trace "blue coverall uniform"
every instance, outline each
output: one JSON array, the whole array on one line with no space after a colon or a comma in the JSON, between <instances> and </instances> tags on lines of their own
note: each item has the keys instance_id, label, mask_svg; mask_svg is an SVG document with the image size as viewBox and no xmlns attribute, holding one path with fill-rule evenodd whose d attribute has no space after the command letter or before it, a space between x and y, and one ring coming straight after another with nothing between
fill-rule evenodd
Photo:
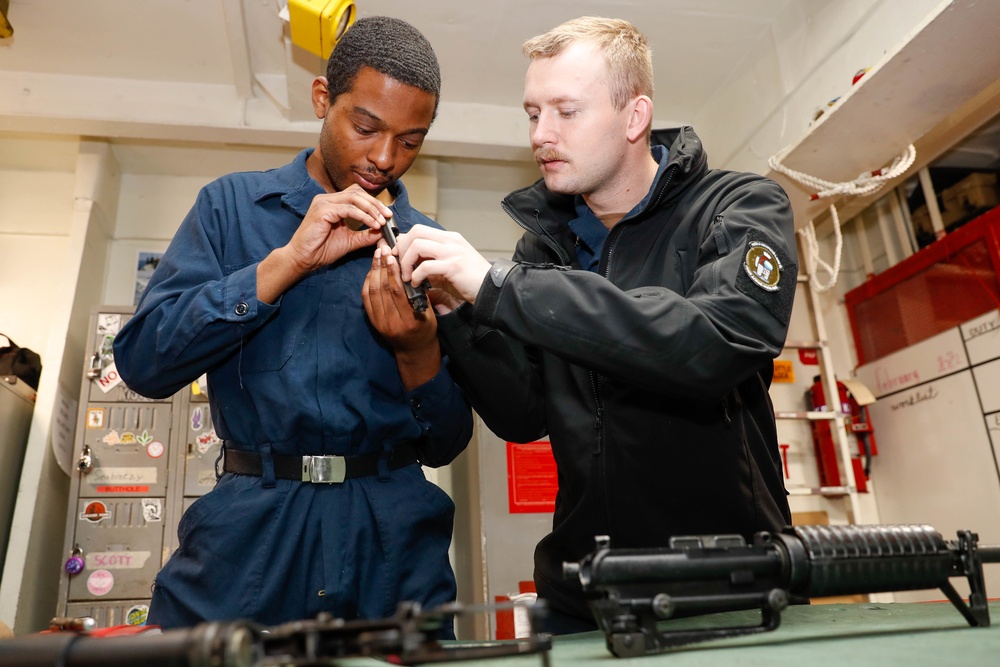
<instances>
[{"instance_id":1,"label":"blue coverall uniform","mask_svg":"<svg viewBox=\"0 0 1000 667\"><path fill-rule=\"evenodd\" d=\"M435 467L450 462L464 449L472 433L471 411L445 366L431 381L409 392L403 387L392 350L368 322L361 299L362 284L372 264L372 248L362 249L305 277L272 305L256 300L256 272L259 261L291 238L321 187L306 171L307 148L289 165L271 171L230 174L204 187L156 269L135 314L118 335L114 345L116 367L129 387L148 397L167 397L207 372L210 403L217 434L227 442L226 447L261 453L263 476L223 474L214 489L194 503L179 521L179 547L157 576L147 622L167 628L192 625L205 620L247 618L270 626L327 612L344 619L391 617L398 601L417 601L426 609L455 599L456 586L448 555L455 507L446 493L425 478L419 464L393 469L380 461L377 474L325 485L274 478L270 462L275 455L350 455L388 451L404 442L416 445L421 463ZM404 185L394 183L393 223L403 232L416 223L437 225L411 207Z\"/></svg>"}]
</instances>

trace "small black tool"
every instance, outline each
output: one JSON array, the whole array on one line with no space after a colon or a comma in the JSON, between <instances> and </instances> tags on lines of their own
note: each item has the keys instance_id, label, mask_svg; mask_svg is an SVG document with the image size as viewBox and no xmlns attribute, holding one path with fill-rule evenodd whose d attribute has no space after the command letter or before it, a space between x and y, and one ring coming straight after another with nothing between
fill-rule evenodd
<instances>
[{"instance_id":1,"label":"small black tool","mask_svg":"<svg viewBox=\"0 0 1000 667\"><path fill-rule=\"evenodd\" d=\"M418 286L414 286L409 282L404 281L404 288L409 302L415 313L419 314L423 312L428 308L429 302L425 291L431 287L426 279ZM396 237L399 232L397 228L387 222L381 228L382 235L390 249L396 247Z\"/></svg>"}]
</instances>

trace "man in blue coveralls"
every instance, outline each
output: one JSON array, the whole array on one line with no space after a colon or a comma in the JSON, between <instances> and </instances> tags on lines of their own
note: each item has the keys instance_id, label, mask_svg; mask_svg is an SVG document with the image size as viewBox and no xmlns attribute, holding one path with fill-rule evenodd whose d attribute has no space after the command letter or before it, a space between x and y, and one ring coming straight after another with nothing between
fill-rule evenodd
<instances>
[{"instance_id":1,"label":"man in blue coveralls","mask_svg":"<svg viewBox=\"0 0 1000 667\"><path fill-rule=\"evenodd\" d=\"M167 397L206 373L216 432L225 440L223 472L215 488L194 503L179 521L179 547L156 578L147 622L169 629L210 620L246 618L269 626L328 612L343 619L391 617L399 601L417 601L426 609L455 599L456 587L448 556L455 506L444 492L424 478L420 465L439 466L451 462L468 444L472 426L470 410L442 360L433 313L396 308L390 294L378 311L384 336L374 331L363 310L362 293L382 224L388 219L401 230L434 223L412 208L400 179L414 161L436 113L440 88L439 66L429 42L408 23L385 17L360 18L338 43L329 59L327 75L312 82L312 105L323 122L317 148L303 150L291 163L274 171L228 174L203 188L152 277L135 314L118 335L114 347L117 368L129 387L148 397Z\"/></svg>"}]
</instances>

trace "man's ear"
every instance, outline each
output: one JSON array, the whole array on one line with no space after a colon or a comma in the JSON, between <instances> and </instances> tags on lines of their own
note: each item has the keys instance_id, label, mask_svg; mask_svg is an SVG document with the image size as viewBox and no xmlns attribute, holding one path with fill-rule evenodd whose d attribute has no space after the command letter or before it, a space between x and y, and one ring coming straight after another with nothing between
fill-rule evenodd
<instances>
[{"instance_id":1,"label":"man's ear","mask_svg":"<svg viewBox=\"0 0 1000 667\"><path fill-rule=\"evenodd\" d=\"M640 95L632 100L628 126L627 131L628 140L633 143L645 138L648 129L653 119L653 106L652 101L647 95Z\"/></svg>"},{"instance_id":2,"label":"man's ear","mask_svg":"<svg viewBox=\"0 0 1000 667\"><path fill-rule=\"evenodd\" d=\"M324 119L329 109L330 105L328 82L325 76L315 78L312 84L311 99L316 117L320 119Z\"/></svg>"}]
</instances>

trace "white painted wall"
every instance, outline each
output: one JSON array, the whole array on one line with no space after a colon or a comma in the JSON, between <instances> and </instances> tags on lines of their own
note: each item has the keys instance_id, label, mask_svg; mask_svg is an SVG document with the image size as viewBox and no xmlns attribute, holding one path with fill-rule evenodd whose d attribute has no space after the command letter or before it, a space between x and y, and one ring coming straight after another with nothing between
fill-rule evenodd
<instances>
[{"instance_id":1,"label":"white painted wall","mask_svg":"<svg viewBox=\"0 0 1000 667\"><path fill-rule=\"evenodd\" d=\"M200 188L210 181L212 177L136 174L124 174L122 180L122 187L115 238L111 246L106 279L103 292L105 305L132 305L138 256L139 252L164 252L170 240L194 202Z\"/></svg>"},{"instance_id":2,"label":"white painted wall","mask_svg":"<svg viewBox=\"0 0 1000 667\"><path fill-rule=\"evenodd\" d=\"M40 353L46 346L52 311L43 304L52 304L57 291L66 250L73 207L74 175L72 171L32 171L1 170L0 175L0 332L10 336L16 343Z\"/></svg>"},{"instance_id":3,"label":"white painted wall","mask_svg":"<svg viewBox=\"0 0 1000 667\"><path fill-rule=\"evenodd\" d=\"M91 306L97 302L106 269L109 239L117 204L119 171L107 144L80 139L73 161L74 166L64 253L49 269L57 274L49 301L34 303L31 308L48 316L44 345L38 349L44 364L23 463L0 592L0 618L19 633L43 629L53 610L58 578L50 575L60 567L62 546L58 526L64 524L69 480L57 465L49 442L53 419L63 398L77 399L80 385L86 322ZM30 170L61 164L58 150L51 155L39 151L44 145L25 151L27 144L18 138L8 142L4 139L8 152L2 156ZM35 284L30 274L21 276L13 287L30 294ZM61 223L54 216L39 224L43 228Z\"/></svg>"},{"instance_id":4,"label":"white painted wall","mask_svg":"<svg viewBox=\"0 0 1000 667\"><path fill-rule=\"evenodd\" d=\"M488 258L510 258L523 231L501 208L500 202L509 192L535 182L541 176L535 164L469 160L443 160L439 161L440 190L439 194L440 210L438 222L448 230L460 233Z\"/></svg>"}]
</instances>

